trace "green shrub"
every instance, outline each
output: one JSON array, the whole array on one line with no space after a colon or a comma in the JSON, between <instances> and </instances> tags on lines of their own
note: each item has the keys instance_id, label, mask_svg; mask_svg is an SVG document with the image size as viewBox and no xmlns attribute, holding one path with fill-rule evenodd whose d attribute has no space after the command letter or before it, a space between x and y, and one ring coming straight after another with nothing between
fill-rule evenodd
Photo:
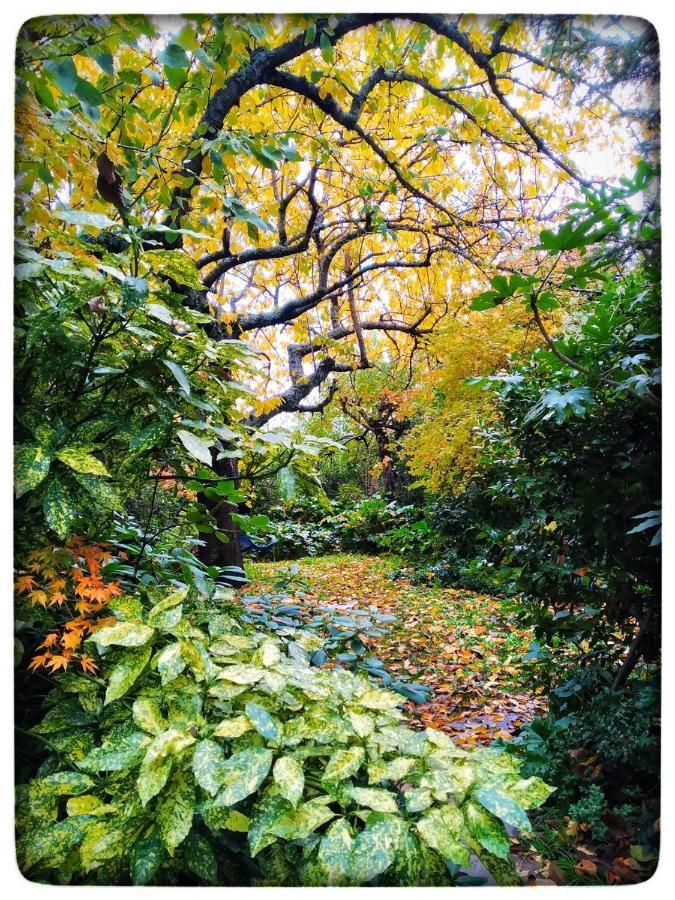
<instances>
[{"instance_id":1,"label":"green shrub","mask_svg":"<svg viewBox=\"0 0 675 900\"><path fill-rule=\"evenodd\" d=\"M58 677L44 718L32 731L49 752L35 778L18 788L18 860L24 876L37 881L84 884L452 884L459 867L468 867L472 851L505 883L519 883L509 859L509 843L504 823L528 829L524 809L542 804L552 791L540 778L522 779L517 758L490 748L468 752L457 748L447 735L432 729L417 733L406 726L399 695L376 687L369 679L343 670L325 671L309 665L310 654L318 648L315 636L289 641L245 625L217 608L229 595L217 591L212 600L192 588L174 585L111 601L116 620L90 636L101 657L101 678L67 673Z\"/></svg>"}]
</instances>

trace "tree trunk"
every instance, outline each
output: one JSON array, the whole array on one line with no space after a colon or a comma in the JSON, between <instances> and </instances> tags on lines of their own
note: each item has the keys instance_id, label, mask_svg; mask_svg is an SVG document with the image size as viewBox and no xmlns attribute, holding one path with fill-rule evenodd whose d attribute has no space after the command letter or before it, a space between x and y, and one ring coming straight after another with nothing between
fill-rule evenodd
<instances>
[{"instance_id":1,"label":"tree trunk","mask_svg":"<svg viewBox=\"0 0 675 900\"><path fill-rule=\"evenodd\" d=\"M637 635L632 644L625 659L614 680L612 687L614 691L620 690L625 684L629 676L635 668L644 652L645 646L648 640L652 617L650 609L645 614Z\"/></svg>"},{"instance_id":2,"label":"tree trunk","mask_svg":"<svg viewBox=\"0 0 675 900\"><path fill-rule=\"evenodd\" d=\"M377 447L378 457L382 467L382 472L384 484L384 493L389 497L394 498L396 493L396 476L392 458L389 452L388 442L386 432L377 430L374 431Z\"/></svg>"},{"instance_id":3,"label":"tree trunk","mask_svg":"<svg viewBox=\"0 0 675 900\"><path fill-rule=\"evenodd\" d=\"M198 558L207 565L220 568L234 566L243 569L243 558L239 540L240 532L239 525L233 521L232 516L237 510L236 506L223 500L212 501L199 494L198 500L206 505L213 516L218 530L229 537L229 541L225 544L212 533L203 536L204 544L198 549ZM239 476L237 459L227 458L217 460L218 449L211 448L213 469L221 478L233 481L236 488ZM229 582L234 586L239 586L240 582ZM220 580L228 581L225 574Z\"/></svg>"}]
</instances>

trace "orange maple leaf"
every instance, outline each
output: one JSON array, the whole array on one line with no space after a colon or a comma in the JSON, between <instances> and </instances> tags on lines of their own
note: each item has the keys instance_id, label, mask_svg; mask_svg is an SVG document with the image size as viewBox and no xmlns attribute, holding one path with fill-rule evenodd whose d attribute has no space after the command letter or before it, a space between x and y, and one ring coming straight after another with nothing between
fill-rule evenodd
<instances>
[{"instance_id":1,"label":"orange maple leaf","mask_svg":"<svg viewBox=\"0 0 675 900\"><path fill-rule=\"evenodd\" d=\"M60 669L66 670L68 665L72 658L70 654L64 654L60 655L56 654L51 654L51 657L46 664L50 669L51 672L53 673Z\"/></svg>"},{"instance_id":2,"label":"orange maple leaf","mask_svg":"<svg viewBox=\"0 0 675 900\"><path fill-rule=\"evenodd\" d=\"M49 597L47 593L43 590L34 590L29 594L29 598L32 602L46 607L48 603Z\"/></svg>"},{"instance_id":3,"label":"orange maple leaf","mask_svg":"<svg viewBox=\"0 0 675 900\"><path fill-rule=\"evenodd\" d=\"M87 673L91 672L93 674L98 670L98 666L92 658L84 654L80 654L79 661L83 671Z\"/></svg>"},{"instance_id":4,"label":"orange maple leaf","mask_svg":"<svg viewBox=\"0 0 675 900\"><path fill-rule=\"evenodd\" d=\"M57 643L58 637L58 633L52 632L47 635L44 640L36 649L49 648L53 646Z\"/></svg>"},{"instance_id":5,"label":"orange maple leaf","mask_svg":"<svg viewBox=\"0 0 675 900\"><path fill-rule=\"evenodd\" d=\"M36 581L32 576L24 574L18 577L14 585L16 590L21 593L30 593L36 585Z\"/></svg>"},{"instance_id":6,"label":"orange maple leaf","mask_svg":"<svg viewBox=\"0 0 675 900\"><path fill-rule=\"evenodd\" d=\"M34 656L28 666L28 669L33 671L37 670L40 666L46 666L47 662L51 658L52 654L48 653L43 654Z\"/></svg>"}]
</instances>

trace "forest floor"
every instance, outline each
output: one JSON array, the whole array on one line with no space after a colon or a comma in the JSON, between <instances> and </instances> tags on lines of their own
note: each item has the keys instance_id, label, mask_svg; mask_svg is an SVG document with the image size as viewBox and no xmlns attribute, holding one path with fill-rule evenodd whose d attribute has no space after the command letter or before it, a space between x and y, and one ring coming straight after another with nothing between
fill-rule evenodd
<instances>
[{"instance_id":1,"label":"forest floor","mask_svg":"<svg viewBox=\"0 0 675 900\"><path fill-rule=\"evenodd\" d=\"M298 574L307 586L288 589L308 607L329 605L346 614L351 610L376 606L380 612L395 615L383 636L365 641L371 654L382 660L393 677L407 676L412 682L429 685L434 691L431 701L420 705L406 704L413 726L433 726L449 733L460 746L488 745L498 737L508 741L524 723L547 713L544 690L537 678L533 663L525 658L534 634L517 622L515 606L506 598L459 589L412 584L407 578L393 577L401 562L393 557L338 554L297 560ZM623 866L616 872L611 857L602 862L580 834L559 832L542 819L536 836L511 837L515 863L524 885L635 883L645 876ZM288 561L258 562L246 564L251 583L246 593L257 595L275 591L275 585L292 564ZM470 874L494 885L493 880L474 857Z\"/></svg>"},{"instance_id":2,"label":"forest floor","mask_svg":"<svg viewBox=\"0 0 675 900\"><path fill-rule=\"evenodd\" d=\"M533 638L532 633L515 622L515 612L506 599L459 589L414 585L404 578L391 579L397 565L395 558L342 554L298 560L299 575L307 580L310 588L302 592L305 604L330 605L344 612L375 605L380 612L394 615L396 620L386 626L385 636L370 640L369 651L383 661L391 675L433 687L433 698L426 704L408 706L414 724L433 726L450 733L460 746L486 745L498 737L507 739L528 720L546 712L542 687L525 688L532 680L531 664L523 659ZM258 562L250 564L250 593L266 592L289 562Z\"/></svg>"}]
</instances>

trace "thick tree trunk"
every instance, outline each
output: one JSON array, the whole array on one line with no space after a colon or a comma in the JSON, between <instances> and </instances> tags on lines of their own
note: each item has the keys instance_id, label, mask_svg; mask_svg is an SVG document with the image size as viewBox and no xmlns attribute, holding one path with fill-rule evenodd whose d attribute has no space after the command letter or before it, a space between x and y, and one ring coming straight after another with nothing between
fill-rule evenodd
<instances>
[{"instance_id":1,"label":"thick tree trunk","mask_svg":"<svg viewBox=\"0 0 675 900\"><path fill-rule=\"evenodd\" d=\"M199 547L198 558L207 565L221 568L231 566L235 566L243 569L243 558L239 540L240 532L239 525L232 520L232 514L237 511L234 505L223 500L211 501L200 495L198 499L207 506L213 515L217 527L220 532L226 534L230 539L227 543L223 543L215 534L205 534L203 547ZM239 478L238 463L236 459L216 459L218 451L213 447L211 451L213 459L212 468L220 477L233 481L236 487ZM232 582L233 586L237 586L239 582ZM226 581L228 577L224 576L221 580Z\"/></svg>"},{"instance_id":2,"label":"thick tree trunk","mask_svg":"<svg viewBox=\"0 0 675 900\"><path fill-rule=\"evenodd\" d=\"M387 436L384 431L374 431L375 435L378 455L382 468L382 473L384 485L384 491L387 496L394 498L396 493L396 475L392 458L389 452Z\"/></svg>"}]
</instances>

